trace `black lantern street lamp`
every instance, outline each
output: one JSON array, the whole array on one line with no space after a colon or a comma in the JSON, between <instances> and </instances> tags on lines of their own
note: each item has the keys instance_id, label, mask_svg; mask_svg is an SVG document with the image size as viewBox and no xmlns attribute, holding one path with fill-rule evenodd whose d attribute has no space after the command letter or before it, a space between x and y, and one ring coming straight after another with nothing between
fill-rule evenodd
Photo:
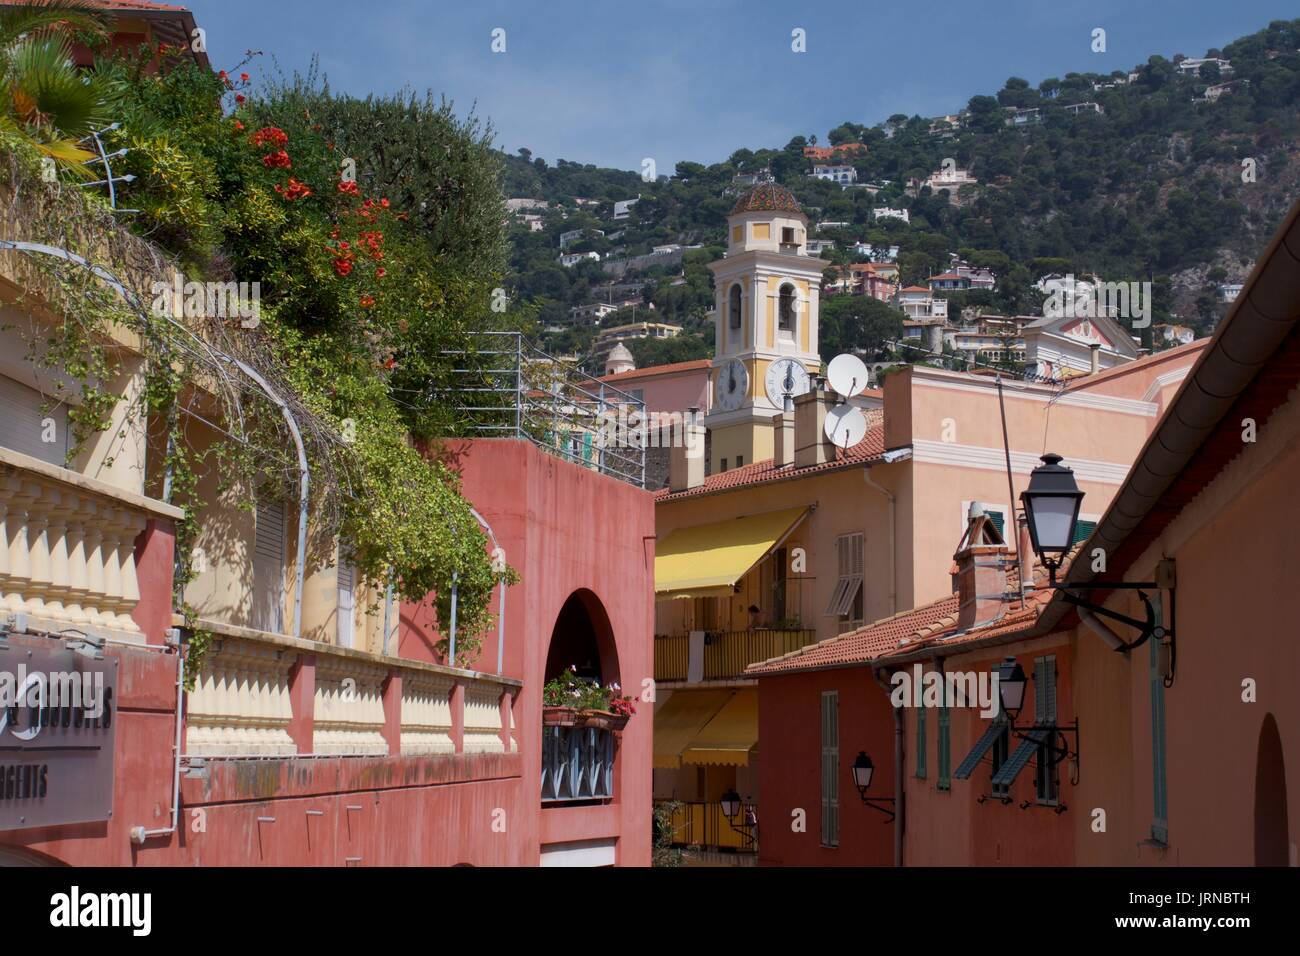
<instances>
[{"instance_id":1,"label":"black lantern street lamp","mask_svg":"<svg viewBox=\"0 0 1300 956\"><path fill-rule=\"evenodd\" d=\"M1029 486L1021 495L1033 548L1049 571L1053 583L1064 556L1073 546L1079 511L1084 493L1078 489L1072 469L1059 464L1062 460L1059 455L1049 453L1042 456L1042 464L1032 471Z\"/></svg>"},{"instance_id":2,"label":"black lantern street lamp","mask_svg":"<svg viewBox=\"0 0 1300 956\"><path fill-rule=\"evenodd\" d=\"M1063 600L1081 609L1132 627L1140 633L1139 639L1131 643L1118 639L1117 651L1127 653L1153 637L1162 641L1168 639L1171 655L1174 649L1173 606L1174 578L1172 561L1162 561L1158 573L1163 582L1092 581L1085 583L1057 583L1056 574L1075 542L1080 505L1084 494L1078 487L1071 469L1060 464L1061 456L1049 453L1042 456L1042 464L1033 470L1028 488L1020 495L1031 538L1032 548L1049 572L1050 587L1061 592ZM1087 600L1072 592L1089 590L1136 590L1145 608L1145 621L1116 612ZM1170 628L1156 624L1155 610L1146 592L1166 588L1171 592Z\"/></svg>"},{"instance_id":3,"label":"black lantern street lamp","mask_svg":"<svg viewBox=\"0 0 1300 956\"><path fill-rule=\"evenodd\" d=\"M1000 701L1002 709L1013 725L1023 706L1027 677L1022 667L1014 657L1008 657L998 667Z\"/></svg>"},{"instance_id":4,"label":"black lantern street lamp","mask_svg":"<svg viewBox=\"0 0 1300 956\"><path fill-rule=\"evenodd\" d=\"M736 823L736 818L740 813L742 805L741 798L734 788L729 788L720 799L720 803L723 813L732 829L744 838L743 848L750 848L756 841L757 817L753 806L745 808L744 818L740 823Z\"/></svg>"},{"instance_id":5,"label":"black lantern street lamp","mask_svg":"<svg viewBox=\"0 0 1300 956\"><path fill-rule=\"evenodd\" d=\"M868 798L867 793L874 774L874 766L870 758L864 751L860 751L851 768L855 786L864 805L886 814L887 818L884 822L889 823L895 819L895 798Z\"/></svg>"}]
</instances>

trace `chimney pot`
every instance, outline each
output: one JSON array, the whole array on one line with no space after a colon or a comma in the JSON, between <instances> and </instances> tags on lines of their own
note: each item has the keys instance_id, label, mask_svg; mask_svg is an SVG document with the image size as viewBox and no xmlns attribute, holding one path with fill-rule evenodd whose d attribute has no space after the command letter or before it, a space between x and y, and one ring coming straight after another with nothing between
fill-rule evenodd
<instances>
[{"instance_id":1,"label":"chimney pot","mask_svg":"<svg viewBox=\"0 0 1300 956\"><path fill-rule=\"evenodd\" d=\"M990 623L1000 616L1004 606L1007 587L1007 567L1009 552L991 521L977 504L972 506L970 520L962 541L962 548L953 556L957 566L957 588L959 600L958 629L966 630Z\"/></svg>"},{"instance_id":2,"label":"chimney pot","mask_svg":"<svg viewBox=\"0 0 1300 956\"><path fill-rule=\"evenodd\" d=\"M674 443L669 455L669 491L674 492L689 490L702 486L705 475L705 427L700 421L699 407L693 407L684 415L680 443Z\"/></svg>"},{"instance_id":3,"label":"chimney pot","mask_svg":"<svg viewBox=\"0 0 1300 956\"><path fill-rule=\"evenodd\" d=\"M772 422L774 434L774 467L781 468L791 466L795 461L795 413L791 410L773 417Z\"/></svg>"}]
</instances>

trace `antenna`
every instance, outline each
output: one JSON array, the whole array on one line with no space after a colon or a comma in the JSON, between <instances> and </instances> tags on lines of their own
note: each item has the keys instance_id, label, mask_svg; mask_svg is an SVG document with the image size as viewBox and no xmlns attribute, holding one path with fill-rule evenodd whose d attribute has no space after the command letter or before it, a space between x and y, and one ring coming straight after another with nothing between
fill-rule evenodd
<instances>
[{"instance_id":1,"label":"antenna","mask_svg":"<svg viewBox=\"0 0 1300 956\"><path fill-rule=\"evenodd\" d=\"M860 393L868 386L868 371L866 365L855 355L844 353L833 358L828 365L827 376L830 387L846 401Z\"/></svg>"},{"instance_id":2,"label":"antenna","mask_svg":"<svg viewBox=\"0 0 1300 956\"><path fill-rule=\"evenodd\" d=\"M863 440L867 430L867 421L861 409L847 404L841 404L828 411L824 428L826 436L832 443L846 451Z\"/></svg>"}]
</instances>

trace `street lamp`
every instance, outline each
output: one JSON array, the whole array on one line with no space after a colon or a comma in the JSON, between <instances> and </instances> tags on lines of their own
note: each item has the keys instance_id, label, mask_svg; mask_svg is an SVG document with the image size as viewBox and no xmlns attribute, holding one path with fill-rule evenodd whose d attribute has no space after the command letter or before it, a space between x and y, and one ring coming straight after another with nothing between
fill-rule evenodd
<instances>
[{"instance_id":1,"label":"street lamp","mask_svg":"<svg viewBox=\"0 0 1300 956\"><path fill-rule=\"evenodd\" d=\"M998 666L999 688L1000 699L1003 712L1008 716L1008 720L1013 724L1022 709L1027 679L1025 672L1015 657L1008 657Z\"/></svg>"},{"instance_id":2,"label":"street lamp","mask_svg":"<svg viewBox=\"0 0 1300 956\"><path fill-rule=\"evenodd\" d=\"M736 819L741 809L741 798L734 788L729 788L720 799L720 803L723 813L732 829L743 837L745 841L742 848L748 848L756 842L757 816L753 806L746 808L743 821L737 824Z\"/></svg>"},{"instance_id":3,"label":"street lamp","mask_svg":"<svg viewBox=\"0 0 1300 956\"><path fill-rule=\"evenodd\" d=\"M860 751L851 768L855 786L858 791L863 804L887 815L886 823L892 822L895 818L895 798L868 798L867 793L874 774L874 765L870 758L864 751Z\"/></svg>"},{"instance_id":4,"label":"street lamp","mask_svg":"<svg viewBox=\"0 0 1300 956\"><path fill-rule=\"evenodd\" d=\"M1042 464L1032 471L1029 486L1020 495L1030 533L1032 549L1049 572L1051 589L1060 591L1064 601L1092 614L1108 618L1136 629L1140 635L1139 639L1130 643L1118 638L1117 652L1127 653L1153 637L1162 641L1168 639L1171 656L1174 650L1173 614L1175 577L1172 559L1164 559L1157 567L1157 582L1091 581L1087 583L1057 583L1056 573L1075 541L1079 510L1084 493L1078 489L1072 469L1062 465L1060 455L1049 453L1042 456ZM1071 592L1088 590L1136 590L1145 609L1145 622L1091 602ZM1145 591L1163 589L1171 591L1169 628L1156 623L1155 610ZM1166 677L1166 686L1172 683L1172 674Z\"/></svg>"},{"instance_id":5,"label":"street lamp","mask_svg":"<svg viewBox=\"0 0 1300 956\"><path fill-rule=\"evenodd\" d=\"M1049 571L1055 584L1055 572L1060 566L1064 556L1073 546L1080 505L1084 494L1078 487L1071 469L1060 464L1062 457L1049 452L1041 457L1043 464L1033 469L1028 487L1021 495L1033 548Z\"/></svg>"}]
</instances>

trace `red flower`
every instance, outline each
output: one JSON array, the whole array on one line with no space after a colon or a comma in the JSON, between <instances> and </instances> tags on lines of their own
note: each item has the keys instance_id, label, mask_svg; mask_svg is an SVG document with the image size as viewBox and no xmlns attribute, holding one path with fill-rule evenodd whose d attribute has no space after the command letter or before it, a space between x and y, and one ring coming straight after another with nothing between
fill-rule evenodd
<instances>
[{"instance_id":1,"label":"red flower","mask_svg":"<svg viewBox=\"0 0 1300 956\"><path fill-rule=\"evenodd\" d=\"M249 74L247 72L243 72L239 75L242 82L248 82L250 78Z\"/></svg>"},{"instance_id":2,"label":"red flower","mask_svg":"<svg viewBox=\"0 0 1300 956\"><path fill-rule=\"evenodd\" d=\"M380 205L384 208L388 208L390 204L388 198L382 198L380 201Z\"/></svg>"},{"instance_id":3,"label":"red flower","mask_svg":"<svg viewBox=\"0 0 1300 956\"><path fill-rule=\"evenodd\" d=\"M285 150L282 149L275 152L263 156L262 161L267 168L291 168L291 161L289 156Z\"/></svg>"},{"instance_id":4,"label":"red flower","mask_svg":"<svg viewBox=\"0 0 1300 956\"><path fill-rule=\"evenodd\" d=\"M377 278L384 278L386 275L386 269L380 266L375 273Z\"/></svg>"},{"instance_id":5,"label":"red flower","mask_svg":"<svg viewBox=\"0 0 1300 956\"><path fill-rule=\"evenodd\" d=\"M361 295L360 302L361 307L366 308L373 307L375 300L370 294Z\"/></svg>"},{"instance_id":6,"label":"red flower","mask_svg":"<svg viewBox=\"0 0 1300 956\"><path fill-rule=\"evenodd\" d=\"M280 194L288 201L294 201L312 194L311 189L303 183L299 182L296 178L290 177L287 187L283 187L279 185L274 186L275 191Z\"/></svg>"},{"instance_id":7,"label":"red flower","mask_svg":"<svg viewBox=\"0 0 1300 956\"><path fill-rule=\"evenodd\" d=\"M338 184L338 191L345 194L356 195L360 192L356 181L342 180Z\"/></svg>"},{"instance_id":8,"label":"red flower","mask_svg":"<svg viewBox=\"0 0 1300 956\"><path fill-rule=\"evenodd\" d=\"M241 94L237 94L235 98L236 103L241 104L245 102L245 97Z\"/></svg>"},{"instance_id":9,"label":"red flower","mask_svg":"<svg viewBox=\"0 0 1300 956\"><path fill-rule=\"evenodd\" d=\"M276 127L263 127L250 137L250 142L254 145L269 145L281 148L288 144L288 136L284 131Z\"/></svg>"},{"instance_id":10,"label":"red flower","mask_svg":"<svg viewBox=\"0 0 1300 956\"><path fill-rule=\"evenodd\" d=\"M236 119L234 126L235 132L241 132L245 128L243 123Z\"/></svg>"},{"instance_id":11,"label":"red flower","mask_svg":"<svg viewBox=\"0 0 1300 956\"><path fill-rule=\"evenodd\" d=\"M335 259L333 265L335 270L338 275L345 278L352 270L352 263L346 259Z\"/></svg>"}]
</instances>

